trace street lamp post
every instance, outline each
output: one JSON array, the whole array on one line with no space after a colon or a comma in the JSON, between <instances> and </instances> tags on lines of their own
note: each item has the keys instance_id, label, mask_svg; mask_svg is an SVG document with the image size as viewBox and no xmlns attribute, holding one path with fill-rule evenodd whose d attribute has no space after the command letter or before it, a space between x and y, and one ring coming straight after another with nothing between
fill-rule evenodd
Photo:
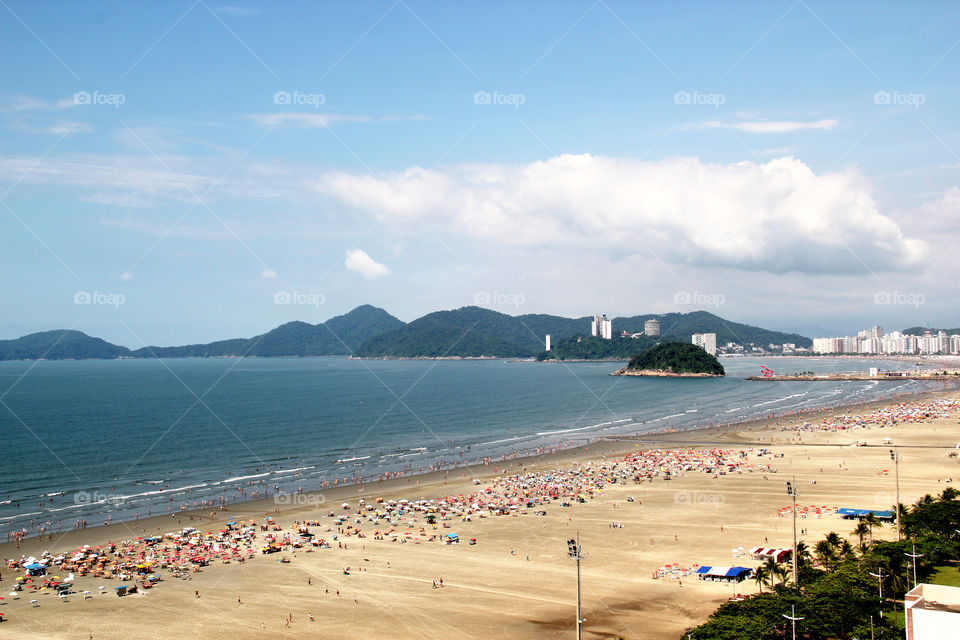
<instances>
[{"instance_id":1,"label":"street lamp post","mask_svg":"<svg viewBox=\"0 0 960 640\"><path fill-rule=\"evenodd\" d=\"M880 606L880 616L882 619L883 615L882 580L883 575L881 566L878 573L874 573L870 572L870 575L878 578L878 583Z\"/></svg>"},{"instance_id":2,"label":"street lamp post","mask_svg":"<svg viewBox=\"0 0 960 640\"><path fill-rule=\"evenodd\" d=\"M576 561L577 575L577 640L582 640L582 624L584 621L581 614L581 593L580 560L586 557L581 548L579 542L579 532L576 539L570 539L567 541L568 547L568 557Z\"/></svg>"},{"instance_id":3,"label":"street lamp post","mask_svg":"<svg viewBox=\"0 0 960 640\"><path fill-rule=\"evenodd\" d=\"M916 560L925 554L916 554L915 544L912 544L912 549L913 553L905 553L904 555L912 559L913 577L914 588L917 586L916 565Z\"/></svg>"},{"instance_id":4,"label":"street lamp post","mask_svg":"<svg viewBox=\"0 0 960 640\"><path fill-rule=\"evenodd\" d=\"M897 539L899 542L901 539L901 530L900 513L901 509L900 504L899 475L899 467L900 455L892 449L890 451L891 460L895 461L896 489L896 517Z\"/></svg>"},{"instance_id":5,"label":"street lamp post","mask_svg":"<svg viewBox=\"0 0 960 640\"><path fill-rule=\"evenodd\" d=\"M792 553L793 575L793 579L795 586L799 587L798 576L797 540L796 525L796 502L798 494L798 489L796 485L796 478L794 477L793 482L786 482L787 492L792 498L793 533L793 546Z\"/></svg>"},{"instance_id":6,"label":"street lamp post","mask_svg":"<svg viewBox=\"0 0 960 640\"><path fill-rule=\"evenodd\" d=\"M791 605L791 615L782 614L782 618L783 617L791 621L792 625L792 639L796 640L796 622L804 620L804 617L795 617L795 605Z\"/></svg>"}]
</instances>

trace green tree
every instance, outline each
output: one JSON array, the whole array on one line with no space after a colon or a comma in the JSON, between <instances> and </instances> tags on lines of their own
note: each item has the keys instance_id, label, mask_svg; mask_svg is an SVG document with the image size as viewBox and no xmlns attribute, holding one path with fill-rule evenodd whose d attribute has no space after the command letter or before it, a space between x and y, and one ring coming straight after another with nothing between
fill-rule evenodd
<instances>
[{"instance_id":1,"label":"green tree","mask_svg":"<svg viewBox=\"0 0 960 640\"><path fill-rule=\"evenodd\" d=\"M863 521L859 521L856 527L851 533L854 535L858 536L860 550L863 551L865 547L864 542L864 537L870 533L870 529L868 525Z\"/></svg>"},{"instance_id":2,"label":"green tree","mask_svg":"<svg viewBox=\"0 0 960 640\"><path fill-rule=\"evenodd\" d=\"M882 525L880 521L873 512L870 512L861 520L868 526L870 535L871 543L873 540L873 528Z\"/></svg>"},{"instance_id":3,"label":"green tree","mask_svg":"<svg viewBox=\"0 0 960 640\"><path fill-rule=\"evenodd\" d=\"M761 566L756 568L753 573L753 578L756 583L759 587L761 593L763 593L763 587L765 583L769 577L769 571L765 566L761 565Z\"/></svg>"}]
</instances>

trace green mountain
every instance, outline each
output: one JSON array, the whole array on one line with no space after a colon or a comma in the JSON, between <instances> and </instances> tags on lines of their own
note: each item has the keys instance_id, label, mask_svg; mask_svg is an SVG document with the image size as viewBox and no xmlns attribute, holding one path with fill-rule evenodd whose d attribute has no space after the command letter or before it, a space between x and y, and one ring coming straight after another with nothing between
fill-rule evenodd
<instances>
[{"instance_id":1,"label":"green mountain","mask_svg":"<svg viewBox=\"0 0 960 640\"><path fill-rule=\"evenodd\" d=\"M402 326L403 322L381 309L368 305L362 305L343 315L332 318L323 323L315 325L298 321L288 322L264 334L247 339L233 339L204 344L175 347L146 347L133 352L134 357L205 357L238 356L263 357L352 355L364 340Z\"/></svg>"},{"instance_id":2,"label":"green mountain","mask_svg":"<svg viewBox=\"0 0 960 640\"><path fill-rule=\"evenodd\" d=\"M648 339L641 344L634 339L605 341L589 336L591 317L573 319L541 314L513 316L474 306L468 306L456 310L434 312L392 331L384 333L362 344L356 353L365 357L531 357L547 358L543 353L543 337L550 332L560 359L626 359L652 344ZM653 314L613 319L614 333L618 335L625 330L631 333L643 332L644 320L657 317L661 323L661 340L689 342L692 333L715 332L719 343L759 344L792 342L802 346L810 346L813 342L804 336L773 331L729 321L704 311L689 313Z\"/></svg>"},{"instance_id":3,"label":"green mountain","mask_svg":"<svg viewBox=\"0 0 960 640\"><path fill-rule=\"evenodd\" d=\"M609 340L588 335L589 336L575 336L563 339L553 345L550 351L543 351L537 354L537 360L601 360L605 359L618 360L628 360L638 353L648 349L656 344L655 339L644 336L636 338L616 336Z\"/></svg>"},{"instance_id":4,"label":"green mountain","mask_svg":"<svg viewBox=\"0 0 960 640\"><path fill-rule=\"evenodd\" d=\"M69 330L54 330L31 334L16 339L0 341L0 360L73 359L110 359L131 355L130 350L124 347L111 344L101 339L89 336L79 331Z\"/></svg>"},{"instance_id":5,"label":"green mountain","mask_svg":"<svg viewBox=\"0 0 960 640\"><path fill-rule=\"evenodd\" d=\"M357 356L368 357L532 357L537 350L542 349L541 338L527 327L520 318L477 307L470 306L455 310L433 312L397 329L379 335L364 342L356 351Z\"/></svg>"},{"instance_id":6,"label":"green mountain","mask_svg":"<svg viewBox=\"0 0 960 640\"><path fill-rule=\"evenodd\" d=\"M364 304L345 314L316 325L296 321L287 323L259 336L224 340L211 343L169 347L145 347L133 351L77 331L59 330L38 333L11 340L0 341L0 360L40 359L108 359L122 357L151 358L210 357L248 356L255 357L349 355L365 341L379 334L401 327L405 324L382 309Z\"/></svg>"},{"instance_id":7,"label":"green mountain","mask_svg":"<svg viewBox=\"0 0 960 640\"><path fill-rule=\"evenodd\" d=\"M812 347L812 340L802 335L768 330L727 320L706 311L696 311L684 314L678 313L656 314L619 318L613 319L613 328L616 333L626 330L632 333L643 331L645 320L655 318L660 321L661 338L689 342L693 333L717 333L717 345L733 342L743 345L753 344L763 346L772 343L776 344L793 343L800 347Z\"/></svg>"},{"instance_id":8,"label":"green mountain","mask_svg":"<svg viewBox=\"0 0 960 640\"><path fill-rule=\"evenodd\" d=\"M550 334L554 343L566 338L578 335L589 334L592 317L584 317L572 319L563 317L543 314L525 314L517 317L527 330L528 335L532 334L538 338L535 345L531 343L531 347L538 351L543 349L543 340L546 334Z\"/></svg>"},{"instance_id":9,"label":"green mountain","mask_svg":"<svg viewBox=\"0 0 960 640\"><path fill-rule=\"evenodd\" d=\"M651 370L668 371L676 374L695 373L705 373L715 375L725 375L724 369L717 359L698 346L684 342L665 342L632 357L626 370Z\"/></svg>"}]
</instances>

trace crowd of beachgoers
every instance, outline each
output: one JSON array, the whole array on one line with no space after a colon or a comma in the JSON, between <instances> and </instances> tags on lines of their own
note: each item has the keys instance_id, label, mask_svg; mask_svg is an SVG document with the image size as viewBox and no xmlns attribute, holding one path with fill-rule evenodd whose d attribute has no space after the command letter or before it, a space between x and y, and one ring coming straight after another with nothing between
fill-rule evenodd
<instances>
[{"instance_id":1,"label":"crowd of beachgoers","mask_svg":"<svg viewBox=\"0 0 960 640\"><path fill-rule=\"evenodd\" d=\"M879 408L866 413L838 414L827 417L816 423L805 422L782 426L781 431L803 431L810 432L823 431L832 432L875 427L883 428L905 423L918 423L937 418L951 417L960 405L960 397L919 402L903 402L887 407Z\"/></svg>"},{"instance_id":2,"label":"crowd of beachgoers","mask_svg":"<svg viewBox=\"0 0 960 640\"><path fill-rule=\"evenodd\" d=\"M543 515L547 506L568 507L598 498L608 485L651 482L656 478L667 479L693 473L709 474L715 477L735 473L772 471L752 449L714 449L707 450L685 449L657 449L583 462L573 461L568 468L543 471L527 471L474 482L475 492L414 500L363 499L342 503L339 509L329 510L322 519L297 519L287 528L276 523L277 514L264 514L263 520L231 521L216 531L202 531L190 526L171 532L94 546L86 545L71 551L5 559L4 567L17 573L10 597L17 598L43 593L80 594L85 597L111 589L134 592L154 588L164 580L187 579L194 573L220 564L243 563L262 555L294 553L298 550L346 549L352 537L401 543L441 542L449 545L462 542L457 533L449 532L454 522L507 515ZM476 544L476 538L468 538L468 544Z\"/></svg>"}]
</instances>

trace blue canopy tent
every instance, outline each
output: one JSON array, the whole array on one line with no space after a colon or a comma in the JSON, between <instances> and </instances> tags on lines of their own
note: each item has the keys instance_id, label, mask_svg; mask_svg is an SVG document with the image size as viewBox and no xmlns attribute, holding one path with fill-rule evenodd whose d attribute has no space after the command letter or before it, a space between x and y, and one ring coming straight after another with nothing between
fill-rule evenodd
<instances>
[{"instance_id":1,"label":"blue canopy tent","mask_svg":"<svg viewBox=\"0 0 960 640\"><path fill-rule=\"evenodd\" d=\"M696 571L699 580L703 580L729 582L739 582L751 576L753 570L749 568L745 567L711 566L701 566Z\"/></svg>"},{"instance_id":2,"label":"blue canopy tent","mask_svg":"<svg viewBox=\"0 0 960 640\"><path fill-rule=\"evenodd\" d=\"M47 570L47 566L39 563L34 563L23 566L29 576L36 576L45 575Z\"/></svg>"},{"instance_id":3,"label":"blue canopy tent","mask_svg":"<svg viewBox=\"0 0 960 640\"><path fill-rule=\"evenodd\" d=\"M459 539L458 535L454 533L451 533L446 535L447 541L446 539L447 544L455 544L459 543Z\"/></svg>"},{"instance_id":4,"label":"blue canopy tent","mask_svg":"<svg viewBox=\"0 0 960 640\"><path fill-rule=\"evenodd\" d=\"M891 510L875 510L867 509L841 508L835 512L842 517L849 520L866 518L871 512L878 520L887 521L891 521L895 519L895 512Z\"/></svg>"}]
</instances>

